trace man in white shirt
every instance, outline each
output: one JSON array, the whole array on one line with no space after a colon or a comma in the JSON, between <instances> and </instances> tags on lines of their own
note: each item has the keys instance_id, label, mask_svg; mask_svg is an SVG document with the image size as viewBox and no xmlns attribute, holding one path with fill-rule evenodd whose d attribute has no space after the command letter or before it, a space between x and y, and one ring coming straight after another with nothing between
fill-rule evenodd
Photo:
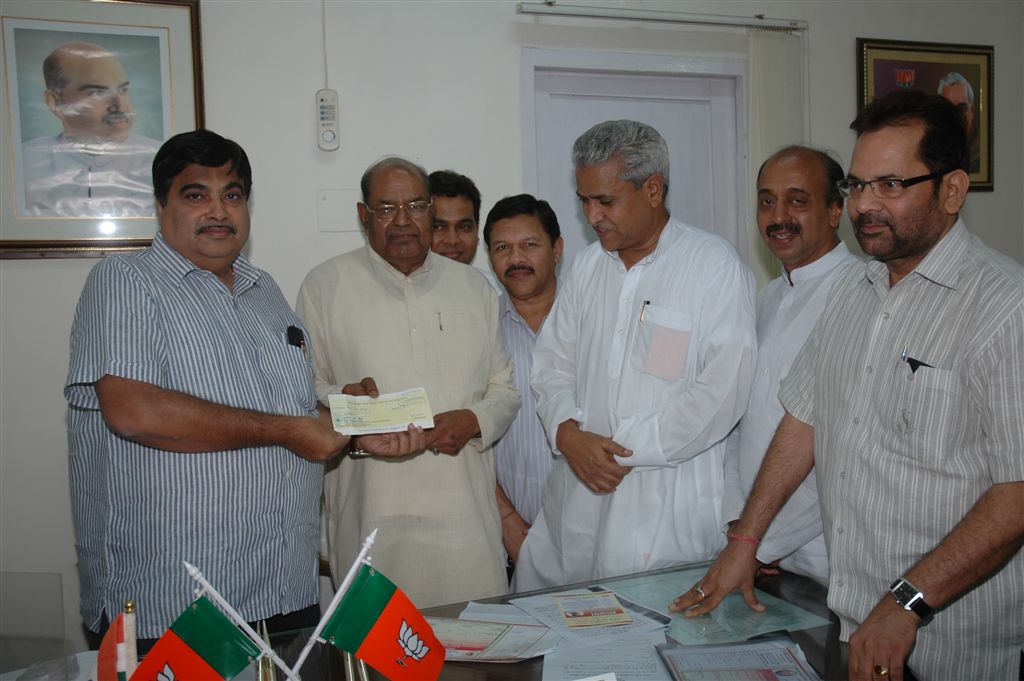
<instances>
[{"instance_id":1,"label":"man in white shirt","mask_svg":"<svg viewBox=\"0 0 1024 681\"><path fill-rule=\"evenodd\" d=\"M762 240L783 265L784 273L759 292L757 303L758 363L748 407L727 448L723 518L731 525L740 515L768 445L785 411L778 399L779 384L822 313L835 275L848 263L856 260L838 237L844 199L835 184L845 176L842 167L825 152L805 147L791 146L774 153L762 166L757 177L757 221ZM758 550L759 560L766 564L779 560L783 568L828 584L828 564L814 475L807 477L774 521Z\"/></svg>"},{"instance_id":2,"label":"man in white shirt","mask_svg":"<svg viewBox=\"0 0 1024 681\"><path fill-rule=\"evenodd\" d=\"M129 94L130 81L119 60L102 46L90 43L78 42L61 45L44 60L43 69L46 88L44 98L49 109L61 122L63 130L60 135L29 140L22 146L25 201L18 213L26 215L79 217L137 217L154 215L151 164L160 142L132 133L135 116Z\"/></svg>"},{"instance_id":3,"label":"man in white shirt","mask_svg":"<svg viewBox=\"0 0 1024 681\"><path fill-rule=\"evenodd\" d=\"M536 342L532 378L539 414L558 457L547 483L540 512L521 550L515 578L516 590L556 585L712 558L723 546L721 510L725 440L745 409L756 362L753 277L730 245L718 237L670 218L665 201L669 178L668 147L659 133L648 125L632 121L609 121L593 127L576 141L573 151L578 194L584 214L600 240L577 255L568 274L561 279L556 302Z\"/></svg>"},{"instance_id":4,"label":"man in white shirt","mask_svg":"<svg viewBox=\"0 0 1024 681\"><path fill-rule=\"evenodd\" d=\"M435 253L467 265L472 265L476 254L479 240L479 221L481 202L481 194L471 178L450 170L442 170L429 173L433 220L433 232L431 248ZM491 270L480 270L499 296L504 291Z\"/></svg>"},{"instance_id":5,"label":"man in white shirt","mask_svg":"<svg viewBox=\"0 0 1024 681\"><path fill-rule=\"evenodd\" d=\"M358 212L369 245L328 260L312 270L300 288L296 310L310 331L317 395L322 403L344 386L355 377L368 376L361 385L370 396L424 386L434 415L434 428L424 430L422 445L409 456L384 457L378 448L364 445L365 436L356 438L356 449L325 474L324 514L331 566L336 583L340 583L368 533L380 529L373 551L373 563L421 607L504 594L508 586L495 491L496 482L492 446L516 415L521 400L510 379L512 368L498 331L498 298L478 270L431 252L432 221L428 176L422 168L404 159L390 156L374 164L363 174Z\"/></svg>"},{"instance_id":6,"label":"man in white shirt","mask_svg":"<svg viewBox=\"0 0 1024 681\"><path fill-rule=\"evenodd\" d=\"M562 256L563 244L556 215L548 203L526 193L501 199L489 212L484 227L484 240L488 247L492 267L507 294L499 299L499 318L504 344L513 362L513 380L522 397L522 406L508 430L495 445L495 462L498 481L497 494L504 546L512 562L517 560L520 547L539 510L545 482L555 461L536 410L536 403L530 387L533 349L539 332L553 305L557 290L556 267Z\"/></svg>"}]
</instances>

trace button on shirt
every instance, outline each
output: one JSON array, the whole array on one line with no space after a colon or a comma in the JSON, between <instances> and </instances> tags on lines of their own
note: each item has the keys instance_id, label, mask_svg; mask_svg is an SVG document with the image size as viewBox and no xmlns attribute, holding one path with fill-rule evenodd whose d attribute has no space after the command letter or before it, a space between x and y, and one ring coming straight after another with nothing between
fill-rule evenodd
<instances>
[{"instance_id":1,"label":"button on shirt","mask_svg":"<svg viewBox=\"0 0 1024 681\"><path fill-rule=\"evenodd\" d=\"M828 253L811 263L773 280L758 294L757 309L758 356L756 372L747 409L727 448L725 463L725 496L723 502L723 519L728 522L739 518L769 444L785 411L778 399L779 383L786 374L824 309L832 283L844 266L857 261L841 241ZM824 584L828 584L828 563L822 528L815 477L812 473L800 486L778 514L760 544L757 557L766 563L782 558L781 567L811 577Z\"/></svg>"},{"instance_id":2,"label":"button on shirt","mask_svg":"<svg viewBox=\"0 0 1024 681\"><path fill-rule=\"evenodd\" d=\"M792 416L814 427L815 463L831 570L829 606L839 616L843 641L864 620L891 584L943 540L993 484L1024 480L1024 268L980 243L959 221L910 274L890 288L887 267L878 260L847 268L838 277L821 320L781 386L780 399ZM1024 552L1019 551L998 573L938 611L932 623L921 628L908 665L920 679L1016 679L1024 626Z\"/></svg>"},{"instance_id":3,"label":"button on shirt","mask_svg":"<svg viewBox=\"0 0 1024 681\"><path fill-rule=\"evenodd\" d=\"M540 508L544 485L553 465L554 458L536 409L535 398L530 387L530 374L532 366L532 353L537 335L516 310L507 294L499 298L499 319L504 345L513 363L512 379L522 398L522 405L508 430L494 446L497 479L518 513L528 524L532 524Z\"/></svg>"},{"instance_id":4,"label":"button on shirt","mask_svg":"<svg viewBox=\"0 0 1024 681\"><path fill-rule=\"evenodd\" d=\"M23 145L25 202L19 208L19 215L78 217L130 217L151 216L155 214L151 169L153 159L161 142L133 134L123 141L90 145L72 142L62 135L31 140Z\"/></svg>"},{"instance_id":5,"label":"button on shirt","mask_svg":"<svg viewBox=\"0 0 1024 681\"><path fill-rule=\"evenodd\" d=\"M142 638L159 637L193 597L194 583L182 566L183 559L197 566L247 621L299 610L318 601L319 502L322 490L323 464L305 461L280 446L204 453L177 453L149 448L113 434L104 424L94 383L107 374L140 381L233 407L293 416L317 415L311 362L302 348L288 343L288 326L302 327L273 280L240 256L235 262L232 291L212 273L198 268L172 249L158 233L151 248L129 255L108 257L93 269L83 290L72 327L70 368L64 392L69 405L68 421L70 482L85 624L96 631L104 610L111 619L129 598L137 602L137 633Z\"/></svg>"},{"instance_id":6,"label":"button on shirt","mask_svg":"<svg viewBox=\"0 0 1024 681\"><path fill-rule=\"evenodd\" d=\"M559 423L576 418L583 429L609 437L634 453L619 463L634 468L611 494L593 494L573 473L564 459L557 459L545 489L542 510L523 545L515 576L516 590L568 583L711 558L722 548L721 509L725 439L745 410L756 359L753 277L731 247L719 238L670 218L651 254L627 270L617 253L604 251L597 242L577 255L535 345L532 384L538 399L538 411L553 448Z\"/></svg>"}]
</instances>

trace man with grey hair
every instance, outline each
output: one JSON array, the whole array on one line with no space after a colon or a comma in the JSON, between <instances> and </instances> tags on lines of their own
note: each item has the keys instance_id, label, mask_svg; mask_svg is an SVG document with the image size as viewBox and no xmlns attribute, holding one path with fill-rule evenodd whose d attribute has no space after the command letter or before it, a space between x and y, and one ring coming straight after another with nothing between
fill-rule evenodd
<instances>
[{"instance_id":1,"label":"man with grey hair","mask_svg":"<svg viewBox=\"0 0 1024 681\"><path fill-rule=\"evenodd\" d=\"M129 80L119 60L105 48L94 43L76 42L59 46L44 60L43 70L45 85L44 102L64 128L58 136L32 139L23 145L24 204L19 211L22 215L80 217L128 217L151 216L155 210L152 192L151 165L160 143L132 132L135 116L129 94Z\"/></svg>"},{"instance_id":2,"label":"man with grey hair","mask_svg":"<svg viewBox=\"0 0 1024 681\"><path fill-rule=\"evenodd\" d=\"M577 255L535 345L532 381L540 416L557 459L545 489L542 508L521 549L514 582L518 591L664 567L713 557L726 542L721 532L724 440L745 410L756 359L753 277L729 243L670 217L666 204L669 175L668 148L660 134L647 124L624 120L599 123L577 139L573 151L578 195L584 215L600 240Z\"/></svg>"},{"instance_id":3,"label":"man with grey hair","mask_svg":"<svg viewBox=\"0 0 1024 681\"><path fill-rule=\"evenodd\" d=\"M366 376L359 386L346 385L345 392L372 395L424 386L434 413L434 428L409 435L426 437L409 456L389 457L356 437L353 451L327 472L325 483L325 529L334 579L339 583L360 549L364 537L377 527L380 531L373 549L374 563L421 607L498 595L508 590L501 526L495 495L496 480L492 444L506 431L521 403L511 379L512 367L499 334L497 296L478 270L431 252L432 222L429 181L425 170L402 158L390 157L371 165L361 180L362 202L356 207L369 245L319 264L305 279L298 295L297 312L309 329L318 398L324 403L352 377Z\"/></svg>"}]
</instances>

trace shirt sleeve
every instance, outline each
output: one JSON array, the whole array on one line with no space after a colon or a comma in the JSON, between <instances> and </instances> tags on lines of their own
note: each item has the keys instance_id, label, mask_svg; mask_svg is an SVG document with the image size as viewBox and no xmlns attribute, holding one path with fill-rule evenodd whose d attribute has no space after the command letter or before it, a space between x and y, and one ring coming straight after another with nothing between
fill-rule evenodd
<instances>
[{"instance_id":1,"label":"shirt sleeve","mask_svg":"<svg viewBox=\"0 0 1024 681\"><path fill-rule=\"evenodd\" d=\"M531 386L536 398L537 412L546 432L553 454L560 456L556 443L558 425L568 420L575 420L583 424L583 411L578 407L577 392L577 363L578 307L574 301L574 288L571 271L564 282L560 282L556 300L538 336L534 347Z\"/></svg>"},{"instance_id":2,"label":"shirt sleeve","mask_svg":"<svg viewBox=\"0 0 1024 681\"><path fill-rule=\"evenodd\" d=\"M157 385L161 383L160 358L165 356L157 315L157 306L150 291L134 269L119 259L111 258L98 263L90 273L79 300L71 330L69 371L64 391L65 397L70 405L86 409L100 409L94 385L102 376L111 375Z\"/></svg>"},{"instance_id":3,"label":"shirt sleeve","mask_svg":"<svg viewBox=\"0 0 1024 681\"><path fill-rule=\"evenodd\" d=\"M488 286L485 290L485 303L486 317L490 332L489 366L490 370L486 391L481 399L468 407L476 416L480 430L480 437L470 441L480 452L491 446L508 428L514 419L521 404L520 395L512 380L513 365L502 340L499 322L499 307L496 293Z\"/></svg>"},{"instance_id":4,"label":"shirt sleeve","mask_svg":"<svg viewBox=\"0 0 1024 681\"><path fill-rule=\"evenodd\" d=\"M312 271L301 284L296 303L296 313L310 335L309 343L315 378L314 381L317 398L324 406L329 406L329 394L341 393L341 387L334 376L329 351L328 331L325 325L331 317L322 308L323 271L318 267Z\"/></svg>"},{"instance_id":5,"label":"shirt sleeve","mask_svg":"<svg viewBox=\"0 0 1024 681\"><path fill-rule=\"evenodd\" d=\"M701 293L705 300L700 313L697 376L668 389L675 393L661 403L666 405L657 412L628 414L621 421L612 439L634 452L631 457L615 457L622 466L662 466L690 459L724 439L736 424L745 411L755 371L757 346L755 319L755 296L753 276L747 267L735 257L718 260Z\"/></svg>"},{"instance_id":6,"label":"shirt sleeve","mask_svg":"<svg viewBox=\"0 0 1024 681\"><path fill-rule=\"evenodd\" d=\"M785 410L798 420L813 427L813 412L815 395L814 390L814 363L815 351L820 345L818 338L822 326L820 318L818 323L794 360L787 374L780 383L780 387L778 397Z\"/></svg>"},{"instance_id":7,"label":"shirt sleeve","mask_svg":"<svg viewBox=\"0 0 1024 681\"><path fill-rule=\"evenodd\" d=\"M726 524L739 518L747 496L742 488L739 471L739 427L733 429L726 441L726 447L724 455L724 492L722 504L722 519Z\"/></svg>"},{"instance_id":8,"label":"shirt sleeve","mask_svg":"<svg viewBox=\"0 0 1024 681\"><path fill-rule=\"evenodd\" d=\"M1000 326L990 340L981 347L970 371L971 391L978 396L982 419L982 427L985 437L980 439L978 446L984 449L993 483L1015 482L1024 480L1024 395L1024 305L1018 305Z\"/></svg>"}]
</instances>

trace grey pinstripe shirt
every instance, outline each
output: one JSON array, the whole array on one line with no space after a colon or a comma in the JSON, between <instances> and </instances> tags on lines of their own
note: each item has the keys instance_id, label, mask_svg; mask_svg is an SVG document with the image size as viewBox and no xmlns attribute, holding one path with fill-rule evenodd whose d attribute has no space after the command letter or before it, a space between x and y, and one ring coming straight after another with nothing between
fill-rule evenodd
<instances>
[{"instance_id":1,"label":"grey pinstripe shirt","mask_svg":"<svg viewBox=\"0 0 1024 681\"><path fill-rule=\"evenodd\" d=\"M499 321L505 348L514 363L512 378L522 397L522 405L510 427L494 446L497 479L518 512L526 522L532 524L540 509L545 482L553 466L554 458L537 411L535 399L530 387L530 376L532 368L532 354L537 335L517 312L507 294L499 298Z\"/></svg>"},{"instance_id":2,"label":"grey pinstripe shirt","mask_svg":"<svg viewBox=\"0 0 1024 681\"><path fill-rule=\"evenodd\" d=\"M64 392L69 405L68 424L70 484L82 593L82 614L87 627L97 628L104 609L112 617L129 597L137 602L137 634L145 639L160 636L191 599L194 584L182 568L183 559L195 564L248 621L297 610L317 602L318 513L324 469L276 446L197 454L182 454L147 448L115 435L104 424L93 384L107 374L140 381L234 407L288 415L316 415L316 406L311 365L303 350L287 342L288 325L301 326L273 279L240 256L234 263L234 286L231 292L210 272L200 269L169 247L158 233L151 248L129 255L108 257L92 270L81 296L72 328L70 369Z\"/></svg>"},{"instance_id":3,"label":"grey pinstripe shirt","mask_svg":"<svg viewBox=\"0 0 1024 681\"><path fill-rule=\"evenodd\" d=\"M1024 480L1024 268L983 245L959 222L911 273L890 290L887 268L877 260L845 270L837 280L824 315L782 386L780 398L791 415L814 426L815 462L831 571L829 605L841 619L844 641L895 581L941 541L994 483ZM938 612L933 622L921 629L908 666L922 679L1016 679L1024 624L1024 553L1020 552L996 575Z\"/></svg>"}]
</instances>

